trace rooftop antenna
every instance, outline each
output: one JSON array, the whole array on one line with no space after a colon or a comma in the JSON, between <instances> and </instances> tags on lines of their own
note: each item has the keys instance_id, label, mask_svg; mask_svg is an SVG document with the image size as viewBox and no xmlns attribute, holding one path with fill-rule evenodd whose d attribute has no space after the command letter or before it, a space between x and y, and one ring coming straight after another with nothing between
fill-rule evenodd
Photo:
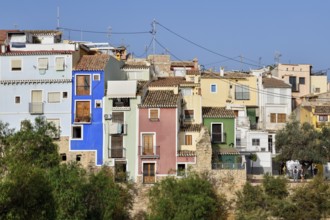
<instances>
[{"instance_id":1,"label":"rooftop antenna","mask_svg":"<svg viewBox=\"0 0 330 220\"><path fill-rule=\"evenodd\" d=\"M259 67L261 67L261 63L262 57L259 57L259 61L258 59L259 63L258 61Z\"/></svg>"},{"instance_id":2,"label":"rooftop antenna","mask_svg":"<svg viewBox=\"0 0 330 220\"><path fill-rule=\"evenodd\" d=\"M16 24L13 24L14 26L15 31L18 27L18 24L14 23Z\"/></svg>"},{"instance_id":3,"label":"rooftop antenna","mask_svg":"<svg viewBox=\"0 0 330 220\"><path fill-rule=\"evenodd\" d=\"M152 29L151 33L153 36L153 41L152 39L153 43L153 53L155 56L155 48L156 34L156 20L154 19L151 25L152 25Z\"/></svg>"},{"instance_id":4,"label":"rooftop antenna","mask_svg":"<svg viewBox=\"0 0 330 220\"><path fill-rule=\"evenodd\" d=\"M58 5L57 7L57 30L59 30L60 26L60 9Z\"/></svg>"},{"instance_id":5,"label":"rooftop antenna","mask_svg":"<svg viewBox=\"0 0 330 220\"><path fill-rule=\"evenodd\" d=\"M279 64L280 60L280 57L283 55L281 53L276 51L274 57L275 64Z\"/></svg>"}]
</instances>

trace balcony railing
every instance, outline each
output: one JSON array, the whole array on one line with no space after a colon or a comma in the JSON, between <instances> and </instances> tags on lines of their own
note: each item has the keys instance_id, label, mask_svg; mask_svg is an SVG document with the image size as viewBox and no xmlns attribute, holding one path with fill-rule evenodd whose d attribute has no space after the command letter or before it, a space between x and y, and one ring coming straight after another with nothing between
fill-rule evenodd
<instances>
[{"instance_id":1,"label":"balcony railing","mask_svg":"<svg viewBox=\"0 0 330 220\"><path fill-rule=\"evenodd\" d=\"M91 121L91 114L85 115L87 114L81 115L75 114L74 122L77 123L90 123Z\"/></svg>"},{"instance_id":2,"label":"balcony railing","mask_svg":"<svg viewBox=\"0 0 330 220\"><path fill-rule=\"evenodd\" d=\"M236 170L240 170L245 169L245 163L241 164L243 163L213 163L212 165L212 169L219 170L223 169Z\"/></svg>"},{"instance_id":3,"label":"balcony railing","mask_svg":"<svg viewBox=\"0 0 330 220\"><path fill-rule=\"evenodd\" d=\"M160 146L154 146L151 148L143 146L139 146L139 150L138 154L140 155L141 159L155 159L160 158Z\"/></svg>"},{"instance_id":4,"label":"balcony railing","mask_svg":"<svg viewBox=\"0 0 330 220\"><path fill-rule=\"evenodd\" d=\"M126 134L127 132L127 124L121 123L111 123L110 128L110 129L109 133L112 134Z\"/></svg>"},{"instance_id":5,"label":"balcony railing","mask_svg":"<svg viewBox=\"0 0 330 220\"><path fill-rule=\"evenodd\" d=\"M44 103L42 102L32 102L30 103L29 104L29 113L32 114L38 115L39 114L44 114Z\"/></svg>"},{"instance_id":6,"label":"balcony railing","mask_svg":"<svg viewBox=\"0 0 330 220\"><path fill-rule=\"evenodd\" d=\"M221 144L226 143L227 138L227 134L225 133L220 133L218 134L212 133L211 137L212 139L212 143L216 143Z\"/></svg>"},{"instance_id":7,"label":"balcony railing","mask_svg":"<svg viewBox=\"0 0 330 220\"><path fill-rule=\"evenodd\" d=\"M122 147L120 148L113 148L109 149L109 158L126 158L126 148Z\"/></svg>"}]
</instances>

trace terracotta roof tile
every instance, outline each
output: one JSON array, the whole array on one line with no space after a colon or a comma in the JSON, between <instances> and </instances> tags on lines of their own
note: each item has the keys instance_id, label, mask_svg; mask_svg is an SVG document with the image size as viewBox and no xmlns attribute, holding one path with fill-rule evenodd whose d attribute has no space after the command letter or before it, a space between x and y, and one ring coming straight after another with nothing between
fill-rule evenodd
<instances>
[{"instance_id":1,"label":"terracotta roof tile","mask_svg":"<svg viewBox=\"0 0 330 220\"><path fill-rule=\"evenodd\" d=\"M200 75L200 71L198 70L187 70L186 73L186 75Z\"/></svg>"},{"instance_id":2,"label":"terracotta roof tile","mask_svg":"<svg viewBox=\"0 0 330 220\"><path fill-rule=\"evenodd\" d=\"M278 79L265 77L262 79L262 83L265 89L266 88L291 88L291 85L286 83L283 81Z\"/></svg>"},{"instance_id":3,"label":"terracotta roof tile","mask_svg":"<svg viewBox=\"0 0 330 220\"><path fill-rule=\"evenodd\" d=\"M202 110L202 114L203 118L235 118L235 115L233 110L229 110L224 107L203 107Z\"/></svg>"},{"instance_id":4,"label":"terracotta roof tile","mask_svg":"<svg viewBox=\"0 0 330 220\"><path fill-rule=\"evenodd\" d=\"M74 51L57 50L50 50L44 51L45 50L41 51L13 51L0 54L0 56L18 56L35 55L48 55L65 54L72 54L73 52Z\"/></svg>"},{"instance_id":5,"label":"terracotta roof tile","mask_svg":"<svg viewBox=\"0 0 330 220\"><path fill-rule=\"evenodd\" d=\"M98 54L94 55L85 55L81 58L79 62L75 68L75 70L104 70L110 58L110 56L106 54Z\"/></svg>"},{"instance_id":6,"label":"terracotta roof tile","mask_svg":"<svg viewBox=\"0 0 330 220\"><path fill-rule=\"evenodd\" d=\"M181 84L194 84L194 82L192 82L186 81L184 77L159 77L158 79L150 83L149 87L172 87L179 86Z\"/></svg>"},{"instance_id":7,"label":"terracotta roof tile","mask_svg":"<svg viewBox=\"0 0 330 220\"><path fill-rule=\"evenodd\" d=\"M148 91L148 92L143 103L138 106L141 108L176 108L178 104L179 95L178 94L174 94L173 91L167 90L150 90L152 91Z\"/></svg>"},{"instance_id":8,"label":"terracotta roof tile","mask_svg":"<svg viewBox=\"0 0 330 220\"><path fill-rule=\"evenodd\" d=\"M150 69L148 68L150 67L145 64L124 64L122 67L122 69Z\"/></svg>"},{"instance_id":9,"label":"terracotta roof tile","mask_svg":"<svg viewBox=\"0 0 330 220\"><path fill-rule=\"evenodd\" d=\"M253 77L253 75L250 75L246 73L236 72L226 72L225 71L224 76L220 76L220 73L216 73L211 71L205 71L203 72L202 73L202 78L216 78L223 79L221 78L228 79L237 79L249 77Z\"/></svg>"},{"instance_id":10,"label":"terracotta roof tile","mask_svg":"<svg viewBox=\"0 0 330 220\"><path fill-rule=\"evenodd\" d=\"M4 42L7 38L8 31L9 32L14 32L19 30L0 30L0 44L3 44Z\"/></svg>"},{"instance_id":11,"label":"terracotta roof tile","mask_svg":"<svg viewBox=\"0 0 330 220\"><path fill-rule=\"evenodd\" d=\"M237 149L233 148L220 148L219 154L222 155L239 155L239 151Z\"/></svg>"},{"instance_id":12,"label":"terracotta roof tile","mask_svg":"<svg viewBox=\"0 0 330 220\"><path fill-rule=\"evenodd\" d=\"M190 61L171 61L171 67L194 67L194 62Z\"/></svg>"},{"instance_id":13,"label":"terracotta roof tile","mask_svg":"<svg viewBox=\"0 0 330 220\"><path fill-rule=\"evenodd\" d=\"M181 131L188 132L200 132L202 127L202 125L200 124L190 124L188 125L182 125L181 127Z\"/></svg>"},{"instance_id":14,"label":"terracotta roof tile","mask_svg":"<svg viewBox=\"0 0 330 220\"><path fill-rule=\"evenodd\" d=\"M330 114L330 106L315 106L315 114Z\"/></svg>"},{"instance_id":15,"label":"terracotta roof tile","mask_svg":"<svg viewBox=\"0 0 330 220\"><path fill-rule=\"evenodd\" d=\"M178 156L181 157L195 157L196 156L196 152L195 151L183 150L179 150L178 152Z\"/></svg>"}]
</instances>

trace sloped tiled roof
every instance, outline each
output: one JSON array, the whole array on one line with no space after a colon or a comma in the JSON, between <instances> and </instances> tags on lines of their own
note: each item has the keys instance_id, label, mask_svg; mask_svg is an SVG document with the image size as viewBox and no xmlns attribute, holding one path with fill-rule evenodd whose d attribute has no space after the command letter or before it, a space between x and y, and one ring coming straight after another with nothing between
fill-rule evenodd
<instances>
[{"instance_id":1,"label":"sloped tiled roof","mask_svg":"<svg viewBox=\"0 0 330 220\"><path fill-rule=\"evenodd\" d=\"M194 84L194 82L192 82L186 81L184 77L159 77L158 79L150 83L149 87L172 87L179 86L181 84Z\"/></svg>"},{"instance_id":2,"label":"sloped tiled roof","mask_svg":"<svg viewBox=\"0 0 330 220\"><path fill-rule=\"evenodd\" d=\"M65 54L72 54L73 52L74 51L58 50L44 50L40 51L13 51L0 54L0 56L20 56L37 55L48 55Z\"/></svg>"},{"instance_id":3,"label":"sloped tiled roof","mask_svg":"<svg viewBox=\"0 0 330 220\"><path fill-rule=\"evenodd\" d=\"M225 71L224 76L220 76L220 73L216 73L211 71L205 71L203 72L202 73L202 78L209 78L230 79L241 79L249 77L253 77L253 75L250 75L246 73L236 72L226 72Z\"/></svg>"},{"instance_id":4,"label":"sloped tiled roof","mask_svg":"<svg viewBox=\"0 0 330 220\"><path fill-rule=\"evenodd\" d=\"M196 152L195 151L183 150L179 150L178 152L178 156L181 157L195 157L196 156Z\"/></svg>"},{"instance_id":5,"label":"sloped tiled roof","mask_svg":"<svg viewBox=\"0 0 330 220\"><path fill-rule=\"evenodd\" d=\"M19 30L0 30L0 44L3 44L4 42L7 38L7 33L10 32L14 32Z\"/></svg>"},{"instance_id":6,"label":"sloped tiled roof","mask_svg":"<svg viewBox=\"0 0 330 220\"><path fill-rule=\"evenodd\" d=\"M56 30L24 30L25 33L29 33L33 35L52 35L50 36L61 35L62 33L63 32Z\"/></svg>"},{"instance_id":7,"label":"sloped tiled roof","mask_svg":"<svg viewBox=\"0 0 330 220\"><path fill-rule=\"evenodd\" d=\"M291 88L291 85L286 83L283 81L278 79L265 77L262 79L262 83L265 89L266 88Z\"/></svg>"},{"instance_id":8,"label":"sloped tiled roof","mask_svg":"<svg viewBox=\"0 0 330 220\"><path fill-rule=\"evenodd\" d=\"M94 55L85 55L81 58L79 62L74 69L77 70L104 70L110 58L110 55L104 54L98 54Z\"/></svg>"},{"instance_id":9,"label":"sloped tiled roof","mask_svg":"<svg viewBox=\"0 0 330 220\"><path fill-rule=\"evenodd\" d=\"M330 106L315 106L315 114L330 114Z\"/></svg>"},{"instance_id":10,"label":"sloped tiled roof","mask_svg":"<svg viewBox=\"0 0 330 220\"><path fill-rule=\"evenodd\" d=\"M239 155L239 151L237 149L233 148L220 148L219 154L222 155Z\"/></svg>"},{"instance_id":11,"label":"sloped tiled roof","mask_svg":"<svg viewBox=\"0 0 330 220\"><path fill-rule=\"evenodd\" d=\"M229 110L224 107L203 107L202 110L202 114L203 118L235 118L235 115L233 110Z\"/></svg>"},{"instance_id":12,"label":"sloped tiled roof","mask_svg":"<svg viewBox=\"0 0 330 220\"><path fill-rule=\"evenodd\" d=\"M202 127L202 125L200 124L190 124L188 125L182 125L181 127L181 131L188 132L200 132Z\"/></svg>"},{"instance_id":13,"label":"sloped tiled roof","mask_svg":"<svg viewBox=\"0 0 330 220\"><path fill-rule=\"evenodd\" d=\"M178 94L174 94L173 91L167 90L150 90L152 91L148 91L148 92L143 103L138 106L141 108L176 108L178 103L179 96Z\"/></svg>"},{"instance_id":14,"label":"sloped tiled roof","mask_svg":"<svg viewBox=\"0 0 330 220\"><path fill-rule=\"evenodd\" d=\"M177 67L194 67L194 62L190 61L171 61L171 66L174 67L172 66Z\"/></svg>"},{"instance_id":15,"label":"sloped tiled roof","mask_svg":"<svg viewBox=\"0 0 330 220\"><path fill-rule=\"evenodd\" d=\"M147 69L150 67L144 62L126 62L122 67L122 69Z\"/></svg>"}]
</instances>

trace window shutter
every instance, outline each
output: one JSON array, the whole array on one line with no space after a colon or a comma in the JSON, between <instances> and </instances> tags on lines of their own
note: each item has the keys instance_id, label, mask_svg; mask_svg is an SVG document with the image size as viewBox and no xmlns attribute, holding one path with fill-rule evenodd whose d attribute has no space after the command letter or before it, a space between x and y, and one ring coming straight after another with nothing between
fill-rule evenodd
<instances>
[{"instance_id":1,"label":"window shutter","mask_svg":"<svg viewBox=\"0 0 330 220\"><path fill-rule=\"evenodd\" d=\"M276 114L275 113L271 113L270 116L270 122L272 123L276 123Z\"/></svg>"},{"instance_id":2,"label":"window shutter","mask_svg":"<svg viewBox=\"0 0 330 220\"><path fill-rule=\"evenodd\" d=\"M48 95L48 102L51 103L59 103L60 101L61 93L59 92L49 92Z\"/></svg>"},{"instance_id":3,"label":"window shutter","mask_svg":"<svg viewBox=\"0 0 330 220\"><path fill-rule=\"evenodd\" d=\"M48 58L39 58L38 61L38 68L41 69L45 70L48 69Z\"/></svg>"},{"instance_id":4,"label":"window shutter","mask_svg":"<svg viewBox=\"0 0 330 220\"><path fill-rule=\"evenodd\" d=\"M63 71L64 69L64 63L65 65L64 61L64 57L57 57L56 60L56 70L59 71Z\"/></svg>"},{"instance_id":5,"label":"window shutter","mask_svg":"<svg viewBox=\"0 0 330 220\"><path fill-rule=\"evenodd\" d=\"M185 135L185 145L192 145L192 135Z\"/></svg>"},{"instance_id":6,"label":"window shutter","mask_svg":"<svg viewBox=\"0 0 330 220\"><path fill-rule=\"evenodd\" d=\"M18 60L13 60L11 61L12 69L13 70L21 70L22 62L20 59L16 59Z\"/></svg>"},{"instance_id":7,"label":"window shutter","mask_svg":"<svg viewBox=\"0 0 330 220\"><path fill-rule=\"evenodd\" d=\"M158 109L150 109L150 119L158 119Z\"/></svg>"}]
</instances>

